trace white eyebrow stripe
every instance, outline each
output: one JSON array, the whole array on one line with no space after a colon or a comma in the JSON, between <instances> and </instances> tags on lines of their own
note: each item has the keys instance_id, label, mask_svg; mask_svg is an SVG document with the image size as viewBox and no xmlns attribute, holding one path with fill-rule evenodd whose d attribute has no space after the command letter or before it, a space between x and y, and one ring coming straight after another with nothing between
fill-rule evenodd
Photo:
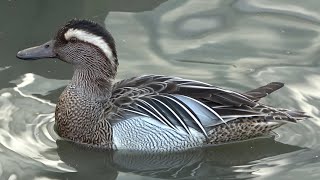
<instances>
[{"instance_id":1,"label":"white eyebrow stripe","mask_svg":"<svg viewBox=\"0 0 320 180\"><path fill-rule=\"evenodd\" d=\"M89 32L84 31L84 30L70 28L64 35L66 40L68 40L73 37L77 38L77 39L94 45L102 50L108 58L108 59L113 60L114 58L113 52L107 42L104 41L101 37L96 35Z\"/></svg>"}]
</instances>

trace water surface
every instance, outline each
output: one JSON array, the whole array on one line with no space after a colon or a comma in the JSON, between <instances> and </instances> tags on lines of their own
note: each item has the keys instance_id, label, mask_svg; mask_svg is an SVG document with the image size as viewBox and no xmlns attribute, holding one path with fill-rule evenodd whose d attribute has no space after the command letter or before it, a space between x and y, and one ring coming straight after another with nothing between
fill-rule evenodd
<instances>
[{"instance_id":1,"label":"water surface","mask_svg":"<svg viewBox=\"0 0 320 180\"><path fill-rule=\"evenodd\" d=\"M320 131L319 107L320 91L319 57L320 47L320 2L316 0L303 1L295 0L128 0L115 1L107 0L92 1L88 0L38 0L18 1L0 1L0 54L0 179L8 180L33 179L116 179L120 180L133 179L305 179L319 179ZM57 60L48 60L28 62L16 59L15 54L20 49L41 43L51 39L57 29L68 20L75 17L86 18L99 22L109 29L116 40L120 64L117 79L144 74L162 74L194 79L240 91L246 91L273 81L285 82L285 87L263 100L266 103L287 108L302 110L314 117L299 124L287 124L276 130L274 136L238 143L206 148L190 152L159 155L119 152L92 151L58 139L53 129L54 119L54 108L59 95L72 76L72 67Z\"/></svg>"}]
</instances>

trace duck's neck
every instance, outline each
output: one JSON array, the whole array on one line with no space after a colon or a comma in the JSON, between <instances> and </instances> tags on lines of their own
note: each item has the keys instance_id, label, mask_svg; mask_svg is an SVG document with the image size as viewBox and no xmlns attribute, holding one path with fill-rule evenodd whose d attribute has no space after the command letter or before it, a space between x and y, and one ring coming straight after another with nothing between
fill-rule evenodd
<instances>
[{"instance_id":1,"label":"duck's neck","mask_svg":"<svg viewBox=\"0 0 320 180\"><path fill-rule=\"evenodd\" d=\"M60 97L59 101L56 108L56 122L58 134L64 138L80 143L82 143L99 146L106 146L110 149L112 142L112 129L110 124L107 119L101 118L111 95L112 82L112 78L104 74L99 73L98 69L75 68L73 77L70 83Z\"/></svg>"},{"instance_id":2,"label":"duck's neck","mask_svg":"<svg viewBox=\"0 0 320 180\"><path fill-rule=\"evenodd\" d=\"M94 101L108 101L111 95L111 92L113 77L110 77L98 71L93 69L83 68L75 68L73 77L69 85L69 88L75 88L76 90L80 94L86 98L90 99Z\"/></svg>"}]
</instances>

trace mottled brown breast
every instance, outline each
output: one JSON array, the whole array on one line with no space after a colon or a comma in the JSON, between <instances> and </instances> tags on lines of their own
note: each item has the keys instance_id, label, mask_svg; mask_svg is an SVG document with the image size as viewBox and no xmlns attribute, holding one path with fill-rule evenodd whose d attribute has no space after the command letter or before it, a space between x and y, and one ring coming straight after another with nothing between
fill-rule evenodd
<instances>
[{"instance_id":1,"label":"mottled brown breast","mask_svg":"<svg viewBox=\"0 0 320 180\"><path fill-rule=\"evenodd\" d=\"M57 104L55 113L57 134L62 137L66 139L80 143L88 144L94 146L99 145L99 147L107 146L111 148L112 138L112 129L110 124L106 119L101 116L104 105L104 103L92 100L82 95L72 88L67 88L61 95Z\"/></svg>"}]
</instances>

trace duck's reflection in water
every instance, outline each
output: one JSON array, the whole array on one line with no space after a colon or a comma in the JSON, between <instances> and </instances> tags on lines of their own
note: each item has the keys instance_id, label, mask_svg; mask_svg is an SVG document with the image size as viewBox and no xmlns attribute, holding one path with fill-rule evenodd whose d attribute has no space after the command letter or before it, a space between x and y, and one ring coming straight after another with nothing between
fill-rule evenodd
<instances>
[{"instance_id":1,"label":"duck's reflection in water","mask_svg":"<svg viewBox=\"0 0 320 180\"><path fill-rule=\"evenodd\" d=\"M45 177L60 178L66 179L67 176L69 180L78 179L76 180L87 179L117 179L121 172L131 173L141 176L168 179L181 179L206 178L215 179L240 177L245 178L256 176L251 173L255 170L241 170L242 165L250 164L250 162L264 158L301 150L303 148L284 144L277 142L271 138L261 138L253 140L237 143L203 148L190 151L174 153L166 153L158 154L137 152L119 151L106 151L86 148L67 141L57 140L57 152L61 159L68 165L76 169L77 172L66 173L62 174L55 173L46 174Z\"/></svg>"}]
</instances>

